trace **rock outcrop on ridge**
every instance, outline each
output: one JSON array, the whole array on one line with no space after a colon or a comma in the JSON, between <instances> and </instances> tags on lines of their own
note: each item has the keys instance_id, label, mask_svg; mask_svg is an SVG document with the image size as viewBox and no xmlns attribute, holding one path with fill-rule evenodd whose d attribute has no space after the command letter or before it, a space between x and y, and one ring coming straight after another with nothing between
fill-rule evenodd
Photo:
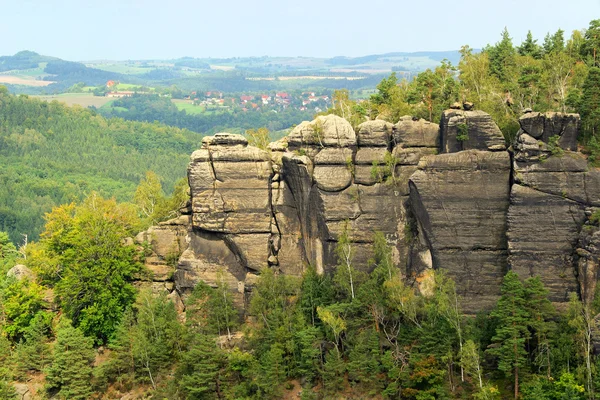
<instances>
[{"instance_id":1,"label":"rock outcrop on ridge","mask_svg":"<svg viewBox=\"0 0 600 400\"><path fill-rule=\"evenodd\" d=\"M511 268L523 278L539 275L556 303L564 303L573 291L589 301L595 290L599 266L600 230L591 216L600 208L600 171L590 167L582 154L577 152L578 114L529 113L520 118L521 128L514 143L508 150L500 130L488 114L477 110L450 109L443 113L440 125L404 116L396 125L380 120L364 122L355 129L345 120L332 114L296 126L288 136L262 149L251 146L242 135L221 133L203 139L201 148L192 154L188 170L191 202L180 218L153 227L136 239L149 242L154 252L147 263L155 278L151 284L169 291L183 304L186 296L200 280L212 285L227 284L242 311L261 268L273 268L281 273L298 276L311 264L320 273L331 273L338 263L334 252L340 235L346 230L355 250L354 265L369 270L374 232L381 231L392 248L394 263L408 282L420 287L435 269L445 269L455 281L466 311L471 313L491 307L499 296L502 277Z\"/></svg>"}]
</instances>

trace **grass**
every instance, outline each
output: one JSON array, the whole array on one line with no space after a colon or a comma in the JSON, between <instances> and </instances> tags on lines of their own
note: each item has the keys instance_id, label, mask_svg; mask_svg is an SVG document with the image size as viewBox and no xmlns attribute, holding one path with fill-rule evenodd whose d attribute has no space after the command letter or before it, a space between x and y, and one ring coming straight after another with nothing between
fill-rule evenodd
<instances>
[{"instance_id":1,"label":"grass","mask_svg":"<svg viewBox=\"0 0 600 400\"><path fill-rule=\"evenodd\" d=\"M84 107L94 106L98 108L109 105L116 99L113 98L94 96L90 93L64 93L64 94L41 96L32 96L48 102L55 101L62 102L70 106L75 105L75 104Z\"/></svg>"},{"instance_id":2,"label":"grass","mask_svg":"<svg viewBox=\"0 0 600 400\"><path fill-rule=\"evenodd\" d=\"M190 103L189 100L184 100L172 99L172 102L176 105L179 110L185 110L187 114L201 114L206 113L206 108L202 106L195 105Z\"/></svg>"}]
</instances>

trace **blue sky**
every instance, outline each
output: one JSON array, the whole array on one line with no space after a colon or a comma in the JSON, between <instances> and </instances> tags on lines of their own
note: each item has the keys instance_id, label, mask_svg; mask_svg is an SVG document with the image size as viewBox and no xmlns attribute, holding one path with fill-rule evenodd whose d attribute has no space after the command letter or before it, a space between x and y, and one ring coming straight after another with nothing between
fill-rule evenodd
<instances>
[{"instance_id":1,"label":"blue sky","mask_svg":"<svg viewBox=\"0 0 600 400\"><path fill-rule=\"evenodd\" d=\"M542 42L544 35L562 28L568 37L574 29L586 28L591 20L600 17L600 0L541 0L527 1L505 0L454 0L450 1L354 0L339 1L317 0L211 0L0 0L0 55L9 55L25 49L70 60L122 59L162 59L186 56L201 57L268 56L356 56L397 51L421 51L456 50L466 43L475 48L498 41L505 25L517 45L529 30Z\"/></svg>"}]
</instances>

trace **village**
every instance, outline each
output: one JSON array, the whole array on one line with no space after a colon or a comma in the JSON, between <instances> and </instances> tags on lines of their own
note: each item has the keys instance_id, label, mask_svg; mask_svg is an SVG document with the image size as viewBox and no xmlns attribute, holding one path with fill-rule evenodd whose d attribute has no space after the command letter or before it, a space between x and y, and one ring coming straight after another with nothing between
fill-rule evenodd
<instances>
[{"instance_id":1,"label":"village","mask_svg":"<svg viewBox=\"0 0 600 400\"><path fill-rule=\"evenodd\" d=\"M194 91L187 94L177 89L172 89L159 91L153 88L138 87L131 85L123 85L116 81L108 81L103 93L105 97L115 98L131 97L135 95L157 95L171 98L174 103L186 105L181 109L187 109L191 106L196 106L200 108L213 110L218 109L241 108L242 111L259 110L295 108L301 111L311 111L320 112L327 109L332 101L329 91L306 91L263 93L248 93L236 94L219 91L208 91L204 92ZM124 91L123 87L129 89Z\"/></svg>"}]
</instances>

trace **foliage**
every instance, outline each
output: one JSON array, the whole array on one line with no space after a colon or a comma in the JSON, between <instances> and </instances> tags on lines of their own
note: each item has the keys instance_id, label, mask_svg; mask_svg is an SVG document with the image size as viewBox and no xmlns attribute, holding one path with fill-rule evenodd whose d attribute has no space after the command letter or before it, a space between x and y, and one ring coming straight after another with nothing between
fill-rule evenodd
<instances>
[{"instance_id":1,"label":"foliage","mask_svg":"<svg viewBox=\"0 0 600 400\"><path fill-rule=\"evenodd\" d=\"M249 145L257 147L263 150L267 150L267 146L270 142L270 133L268 129L263 127L256 129L252 129L246 130L245 135L247 137Z\"/></svg>"},{"instance_id":2,"label":"foliage","mask_svg":"<svg viewBox=\"0 0 600 400\"><path fill-rule=\"evenodd\" d=\"M221 389L226 359L223 351L217 347L214 337L199 334L201 335L192 335L191 341L182 357L182 361L179 367L178 375L180 375L179 384L187 399L199 399L222 398Z\"/></svg>"},{"instance_id":3,"label":"foliage","mask_svg":"<svg viewBox=\"0 0 600 400\"><path fill-rule=\"evenodd\" d=\"M27 234L30 241L37 240L44 226L43 216L58 205L82 200L94 191L105 197L115 197L120 201L131 201L138 183L150 169L162 178L166 193L171 192L176 181L184 176L190 153L197 148L201 135L188 131L153 123L130 122L119 119L105 119L92 111L55 102L49 103L22 96L13 96L0 91L0 230L7 232L14 243L20 242L23 234Z\"/></svg>"},{"instance_id":4,"label":"foliage","mask_svg":"<svg viewBox=\"0 0 600 400\"><path fill-rule=\"evenodd\" d=\"M79 205L71 204L55 208L47 217L46 229L42 237L42 242L50 259L57 262L49 264L58 268L54 271L42 271L45 275L53 277L55 284L55 292L58 302L66 316L72 319L74 326L80 328L85 334L94 338L97 343L105 342L113 333L124 311L134 301L135 291L130 282L133 276L141 267L137 250L131 245L124 245L124 239L133 235L139 225L139 221L129 204L118 204L113 200L106 200L94 193Z\"/></svg>"},{"instance_id":5,"label":"foliage","mask_svg":"<svg viewBox=\"0 0 600 400\"><path fill-rule=\"evenodd\" d=\"M224 272L220 270L217 274L217 288L210 288L206 283L202 282L196 285L187 303L186 309L186 313L188 324L194 330L203 334L220 335L226 335L231 338L232 331L238 327L239 323L239 315L233 304L233 299L230 290L225 282Z\"/></svg>"},{"instance_id":6,"label":"foliage","mask_svg":"<svg viewBox=\"0 0 600 400\"><path fill-rule=\"evenodd\" d=\"M137 300L132 309L128 310L117 328L113 338L109 343L109 347L112 351L108 360L97 373L100 382L118 382L122 384L134 382L149 383L155 390L159 384L160 373L177 361L184 348L185 337L185 328L179 323L173 302L167 300L164 294L157 297L147 291L140 293Z\"/></svg>"},{"instance_id":7,"label":"foliage","mask_svg":"<svg viewBox=\"0 0 600 400\"><path fill-rule=\"evenodd\" d=\"M29 327L31 322L41 310L42 304L42 288L37 284L27 279L20 280L12 279L7 281L7 285L0 293L0 307L6 319L3 330L8 337L14 340L21 339Z\"/></svg>"},{"instance_id":8,"label":"foliage","mask_svg":"<svg viewBox=\"0 0 600 400\"><path fill-rule=\"evenodd\" d=\"M560 137L560 136L556 135L549 137L548 144L548 148L553 156L561 157L564 155L564 151L560 145L559 143Z\"/></svg>"},{"instance_id":9,"label":"foliage","mask_svg":"<svg viewBox=\"0 0 600 400\"><path fill-rule=\"evenodd\" d=\"M457 130L456 139L460 142L468 141L469 140L468 131L468 126L465 122L461 124L457 125Z\"/></svg>"},{"instance_id":10,"label":"foliage","mask_svg":"<svg viewBox=\"0 0 600 400\"><path fill-rule=\"evenodd\" d=\"M516 272L510 271L505 275L502 285L501 295L496 308L492 313L493 317L498 318L499 324L495 335L492 339L495 346L488 349L488 353L497 357L498 361L498 369L502 371L508 376L513 375L515 396L517 399L519 391L519 370L525 367L527 352L525 348L525 343L531 337L527 327L530 316L528 312L525 289Z\"/></svg>"},{"instance_id":11,"label":"foliage","mask_svg":"<svg viewBox=\"0 0 600 400\"><path fill-rule=\"evenodd\" d=\"M46 379L48 391L61 399L89 399L92 393L90 382L92 374L92 364L95 356L91 339L84 336L80 330L71 326L69 321L63 320L59 326L57 332L56 342L53 351L52 362L46 372Z\"/></svg>"}]
</instances>

